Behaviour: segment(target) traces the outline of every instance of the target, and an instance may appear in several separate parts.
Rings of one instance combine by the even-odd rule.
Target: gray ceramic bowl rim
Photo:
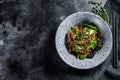
[[[112,48],[112,43],[113,45],[112,41],[113,43],[112,35],[111,31],[108,25],[102,18],[97,15],[93,14],[95,13],[87,12],[79,12],[72,14],[63,20],[59,26],[57,30],[55,38],[56,48],[58,53],[62,60],[70,66],[74,68],[81,69],[90,69],[95,67],[99,65],[105,61],[111,52]],[[103,46],[100,50],[97,51],[94,57],[90,59],[86,59],[82,60],[78,59],[73,55],[68,53],[68,52],[65,45],[65,36],[68,31],[70,28],[71,27],[77,24],[80,24],[76,21],[80,19],[81,22],[83,17],[84,21],[87,18],[89,18],[90,22],[96,24],[97,24],[98,29],[100,29],[100,31],[103,36],[103,38],[105,38]],[[97,23],[94,23],[95,22]]]

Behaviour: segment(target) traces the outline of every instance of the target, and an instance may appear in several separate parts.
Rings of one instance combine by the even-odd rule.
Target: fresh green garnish
[[[93,26],[95,25],[85,23],[84,26],[89,28],[90,30],[90,28],[96,30],[97,30],[96,26]]]
[[[102,7],[102,3],[101,2],[89,1],[88,3],[92,5],[92,12],[98,15],[103,18],[103,20],[107,22],[109,25],[109,17],[107,11]]]
[[[82,47],[78,45],[76,45],[71,49],[77,53],[81,53],[81,51]]]
[[[75,33],[75,34],[78,40],[79,38],[80,40],[81,35],[80,37],[80,31],[77,29]]]
[[[91,42],[90,48],[95,49],[95,48],[97,45],[97,39],[95,38],[93,38]]]
[[[87,54],[82,54],[79,56],[79,60],[80,58],[81,60],[86,58],[87,56]]]

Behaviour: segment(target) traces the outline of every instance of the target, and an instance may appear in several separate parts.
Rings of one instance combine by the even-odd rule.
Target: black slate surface
[[[110,69],[106,70],[111,65],[112,59],[112,52],[109,57],[104,63],[97,67],[89,70],[80,70],[74,69],[65,64],[60,58],[57,53],[55,46],[55,42],[54,40],[56,31],[60,23],[64,18],[73,13],[80,11],[91,11],[91,7],[87,4],[87,0],[1,0],[0,3],[0,80],[115,80],[113,79],[119,80],[120,76],[115,74],[115,75],[111,74],[113,71],[110,73]],[[107,5],[104,7],[109,11],[107,12],[111,12],[110,6],[110,2],[107,2]],[[119,70],[115,71],[116,73]],[[111,13],[108,14],[111,15]]]

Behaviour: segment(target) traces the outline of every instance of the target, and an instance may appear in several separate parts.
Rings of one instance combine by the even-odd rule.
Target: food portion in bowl
[[[103,42],[101,42],[102,38],[99,31],[95,25],[87,23],[86,23],[82,25],[76,25],[70,28],[71,29],[67,32],[65,42],[67,48],[69,53],[75,55],[77,58],[82,59],[88,58],[92,58],[97,50],[101,49],[103,45]]]

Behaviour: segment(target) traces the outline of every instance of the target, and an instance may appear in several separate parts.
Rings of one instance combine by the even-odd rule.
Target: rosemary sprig
[[[89,1],[88,3],[92,5],[92,12],[98,15],[103,18],[103,20],[107,22],[109,25],[109,17],[107,11],[102,7],[102,3],[101,2]]]

